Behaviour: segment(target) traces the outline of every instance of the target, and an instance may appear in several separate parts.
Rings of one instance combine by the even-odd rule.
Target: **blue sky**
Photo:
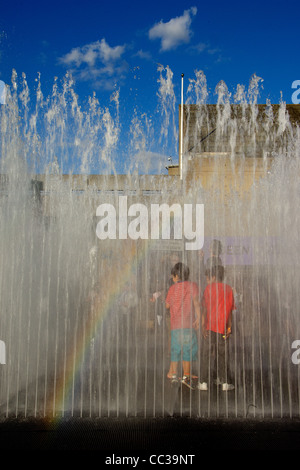
[[[243,2],[239,1],[223,2],[217,0],[213,2],[155,0],[151,2],[103,0],[72,0],[33,1],[2,0],[0,8],[0,81],[11,84],[12,69],[16,70],[19,77],[25,72],[30,89],[34,90],[38,73],[40,73],[43,92],[47,95],[52,89],[54,76],[61,80],[69,70],[75,81],[74,89],[83,104],[94,91],[102,106],[109,104],[113,93],[119,90],[120,121],[124,132],[129,108],[132,117],[133,107],[140,115],[146,113],[153,117],[159,110],[158,99],[161,75],[166,79],[167,70],[170,70],[176,109],[175,120],[180,99],[181,73],[184,73],[184,83],[185,99],[190,80],[195,80],[195,71],[203,71],[207,80],[209,95],[207,101],[213,104],[216,99],[215,88],[222,79],[233,95],[238,84],[242,84],[247,88],[252,74],[261,77],[259,102],[265,103],[268,98],[273,103],[279,103],[281,98],[288,103],[292,102],[292,82],[300,79],[299,60],[299,2],[288,0],[284,2],[259,1]],[[166,155],[172,153],[176,161],[176,142],[169,142],[161,152]],[[152,143],[151,151],[160,152]]]

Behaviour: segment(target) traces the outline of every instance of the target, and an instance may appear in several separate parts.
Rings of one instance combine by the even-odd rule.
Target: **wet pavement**
[[[211,380],[208,391],[192,390],[180,383],[173,384],[166,378],[170,358],[160,354],[159,349],[148,348],[146,358],[139,354],[129,358],[124,353],[107,369],[102,364],[101,373],[86,365],[72,391],[71,395],[51,408],[52,402],[44,402],[45,397],[53,385],[51,377],[39,379],[39,392],[37,397],[35,383],[11,396],[9,403],[3,401],[0,406],[0,448],[8,450],[96,450],[103,459],[112,455],[135,455],[144,456],[146,461],[153,454],[194,455],[192,464],[199,463],[203,452],[209,449],[217,451],[258,450],[300,450],[300,426],[298,376],[286,375],[275,370],[270,375],[268,371],[235,369],[240,372],[234,376],[235,390],[224,392]],[[42,387],[42,383],[47,383],[48,390]]]
[[[99,407],[99,400],[96,394],[91,398],[91,394],[82,392],[84,399],[80,399],[72,411],[56,411],[54,418],[50,412],[46,418],[38,415],[33,418],[29,408],[27,418],[20,410],[18,418],[1,416],[0,423],[0,448],[8,450],[84,450],[88,451],[97,450],[99,457],[104,458],[110,455],[138,455],[146,459],[153,454],[195,455],[193,463],[200,462],[202,452],[209,449],[217,451],[258,450],[300,450],[300,420],[297,414],[289,414],[291,408],[285,396],[283,402],[287,408],[272,410],[270,406],[270,394],[266,388],[263,396],[252,389],[252,395],[249,400],[241,388],[226,393],[213,384],[208,392],[192,390],[181,384],[172,385],[168,380],[161,382],[148,372],[147,376],[139,376],[140,383],[125,389],[128,394],[122,398],[123,381],[119,378],[117,395],[111,387],[110,397],[102,395],[102,407],[101,417],[96,411]],[[256,398],[256,403],[251,403],[254,394]],[[22,402],[22,397],[19,393],[19,401]],[[264,400],[263,413],[261,404]],[[109,398],[109,414],[107,406]],[[293,402],[294,408],[298,404]]]
[[[232,420],[176,417],[178,418],[95,418],[67,418],[56,420],[28,419],[9,419],[0,423],[0,449],[9,451],[14,449],[23,450],[53,450],[92,451],[97,450],[97,454],[101,459],[113,455],[132,455],[148,458],[152,455],[195,455],[193,463],[200,463],[204,453],[210,450],[218,452],[233,452],[247,450],[269,451],[290,450],[300,450],[300,422],[297,418],[292,420],[280,419],[269,420],[253,419],[236,419]]]

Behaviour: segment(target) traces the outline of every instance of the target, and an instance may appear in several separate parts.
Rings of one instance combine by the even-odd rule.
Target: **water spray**
[[[182,166],[183,148],[183,81],[184,75],[182,72],[181,77],[181,113],[180,132],[180,153],[179,158],[180,174],[180,178],[182,181]]]

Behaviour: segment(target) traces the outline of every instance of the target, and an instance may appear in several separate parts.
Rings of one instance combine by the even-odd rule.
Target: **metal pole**
[[[182,160],[183,156],[183,79],[184,75],[182,72],[181,77],[181,110],[180,137],[180,152],[179,156],[180,174],[180,179],[182,179],[182,168],[183,164]]]

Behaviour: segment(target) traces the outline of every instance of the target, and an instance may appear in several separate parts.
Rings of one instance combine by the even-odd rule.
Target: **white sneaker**
[[[198,382],[197,386],[198,390],[207,391],[208,389],[207,383],[205,382]]]
[[[222,386],[222,391],[229,391],[234,389],[235,388],[233,384],[225,383],[223,383]]]

